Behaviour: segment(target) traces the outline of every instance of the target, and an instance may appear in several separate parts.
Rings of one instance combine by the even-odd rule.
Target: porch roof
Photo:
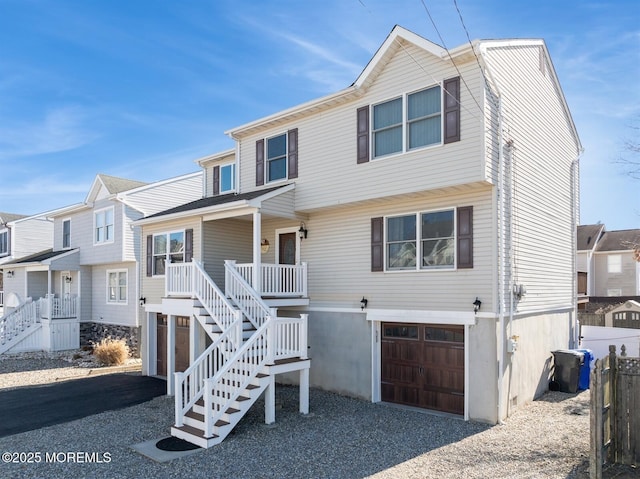
[[[5,263],[2,267],[11,266],[24,266],[38,264],[50,265],[57,260],[74,254],[78,254],[79,249],[65,250],[53,251],[53,249],[49,249]]]
[[[136,221],[137,224],[145,224],[172,219],[197,215],[202,215],[224,211],[244,207],[261,207],[262,202],[294,189],[295,185],[291,183],[286,185],[257,190],[240,194],[233,193],[203,198],[151,215]]]

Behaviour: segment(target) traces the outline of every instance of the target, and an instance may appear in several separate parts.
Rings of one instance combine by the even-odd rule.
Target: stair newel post
[[[269,316],[267,319],[268,323],[267,332],[266,356],[267,360],[267,364],[275,364],[276,348],[277,347],[276,340],[276,331],[277,323],[276,325],[277,311],[275,308],[271,308]]]
[[[299,354],[301,359],[307,359],[308,341],[307,334],[308,336],[308,314],[301,314],[300,316],[302,320],[300,328],[299,347]]]
[[[205,380],[205,388],[203,396],[204,402],[204,434],[205,438],[210,438],[213,434],[213,426],[212,422],[213,410],[213,395],[212,391],[213,387],[213,381],[210,377]]]
[[[184,376],[183,372],[174,372],[175,384],[175,390],[174,394],[175,398],[174,402],[175,408],[175,426],[179,427],[183,426],[183,411],[182,411],[185,400],[183,396],[183,390]]]

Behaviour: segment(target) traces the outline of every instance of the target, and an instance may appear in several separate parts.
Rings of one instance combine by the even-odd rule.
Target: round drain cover
[[[156,443],[156,447],[161,450],[166,451],[187,451],[197,449],[200,447],[189,442],[179,438],[173,437],[168,437],[161,440]]]

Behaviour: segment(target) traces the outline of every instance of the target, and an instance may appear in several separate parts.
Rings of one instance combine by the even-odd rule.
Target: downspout
[[[572,161],[570,169],[570,182],[571,194],[570,198],[571,204],[571,211],[572,243],[571,247],[572,253],[572,270],[572,305],[573,309],[569,324],[570,348],[576,348],[579,344],[579,327],[577,319],[577,270],[576,265],[577,243],[577,233],[579,198],[577,194],[578,189],[579,167],[579,162],[582,151],[579,149],[576,159]],[[590,261],[588,261],[588,272],[590,268]],[[588,283],[586,288],[589,289]],[[589,282],[589,275],[587,282]]]
[[[499,177],[498,186],[499,190],[498,207],[499,212],[498,219],[498,296],[499,300],[498,309],[499,328],[498,341],[498,381],[497,388],[498,392],[497,405],[497,414],[498,424],[502,424],[502,407],[504,355],[504,319],[505,303],[504,292],[505,270],[505,220],[504,177],[505,171],[504,164],[503,143],[502,120],[502,106],[501,97],[498,95],[498,135],[499,155],[498,159],[499,165]]]

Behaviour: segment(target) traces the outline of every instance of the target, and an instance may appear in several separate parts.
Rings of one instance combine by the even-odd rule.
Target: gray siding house
[[[144,373],[168,376],[168,393],[177,395],[174,434],[206,447],[221,441],[238,419],[219,413],[232,403],[218,402],[221,397],[251,396],[250,389],[229,390],[230,371],[245,370],[248,384],[272,398],[273,376],[301,385],[301,412],[309,407],[303,400],[309,385],[377,402],[385,401],[456,414],[464,418],[495,423],[548,389],[552,351],[575,345],[575,232],[578,219],[578,160],[582,147],[545,44],[542,40],[480,40],[449,51],[397,25],[353,84],[346,89],[226,131],[236,143],[235,149],[198,160],[204,172],[203,198],[142,219],[142,293],[146,300],[143,330]],[[287,351],[282,342],[286,322],[301,324]],[[275,418],[267,405],[267,423]],[[279,358],[287,358],[289,368],[282,367]],[[255,368],[246,364],[258,356]]]

